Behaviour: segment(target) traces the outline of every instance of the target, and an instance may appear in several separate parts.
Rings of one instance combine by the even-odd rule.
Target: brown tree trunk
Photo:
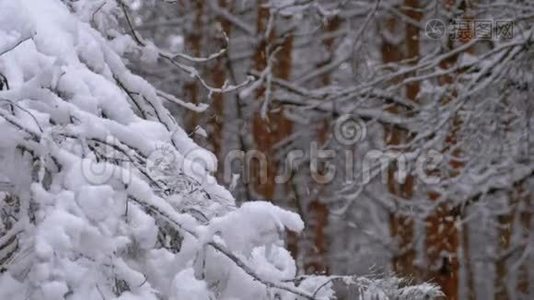
[[[458,254],[460,239],[459,231],[456,224],[460,216],[458,212],[450,207],[448,204],[443,203],[437,205],[434,211],[426,220],[426,235],[425,244],[427,258],[430,268],[426,278],[432,280],[441,286],[442,290],[448,299],[454,300],[459,299],[459,268],[460,266]],[[457,138],[462,122],[459,117],[454,116],[453,121],[452,128],[445,142],[445,152],[451,148],[451,160],[448,165],[452,169],[451,173],[444,176],[453,177],[457,176],[463,165],[461,161],[461,152],[457,145]],[[433,201],[437,201],[441,195],[435,192],[429,192],[429,198]],[[442,67],[449,67],[445,65]]]
[[[520,230],[521,242],[526,241],[530,238],[530,231],[532,227],[531,195],[525,188],[525,182],[518,182],[509,194],[509,200],[508,204],[510,211],[498,216],[498,237],[499,255],[495,264],[496,269],[495,290],[495,300],[501,300],[510,299],[507,287],[509,276],[513,275],[508,272],[510,265],[510,261],[512,257],[518,257],[512,252],[523,253],[525,248],[521,246],[515,250],[516,245],[512,245],[512,238],[514,229]],[[524,263],[521,264],[517,276],[517,291],[523,295],[520,296],[527,296],[529,292],[529,260],[527,257]],[[514,223],[519,226],[514,228]]]
[[[398,252],[393,255],[392,264],[394,272],[399,275],[409,277],[417,277],[417,271],[414,264],[416,253],[413,245],[414,239],[414,220],[406,216],[402,216],[395,213],[391,213],[389,218],[391,235],[397,244]],[[417,63],[420,53],[419,43],[420,37],[419,27],[410,24],[406,24],[405,35],[405,42],[402,46],[393,44],[386,40],[382,42],[381,50],[384,63],[398,62],[405,58],[411,59],[411,63]],[[403,199],[409,199],[412,197],[414,188],[414,179],[412,175],[408,175],[403,183],[398,183],[394,176],[397,171],[397,167],[393,165],[388,170],[388,191],[393,195]],[[392,126],[386,127],[386,143],[389,145],[400,145],[409,141],[409,133],[408,131]],[[421,20],[422,14],[418,11],[419,4],[417,0],[405,0],[403,4],[403,13],[410,18],[417,22]],[[417,101],[417,97],[420,87],[418,82],[406,85],[406,97],[413,101]],[[392,17],[386,21],[385,30],[392,32],[399,25],[397,20]],[[403,113],[402,108],[395,106],[391,106],[388,110],[393,113]],[[405,53],[401,52],[403,49]]]
[[[522,240],[528,242],[531,237],[532,237],[531,233],[534,228],[533,220],[533,216],[534,207],[532,199],[532,192],[523,190],[523,195],[520,195],[523,205],[519,211],[519,215],[522,233]],[[528,266],[532,266],[533,256],[531,252],[519,269],[518,279],[518,283],[517,288],[520,293],[528,297],[528,296],[532,297],[534,292],[534,291],[530,289],[531,284],[532,273],[531,275],[532,269]]]
[[[200,57],[202,54],[202,46],[203,22],[202,17],[204,13],[204,0],[194,0],[189,3],[194,11],[194,17],[192,29],[185,34],[184,43],[186,52],[193,56]],[[184,84],[185,98],[196,104],[200,96],[200,91],[196,79],[191,78],[188,82]],[[187,132],[193,132],[199,124],[200,116],[197,112],[188,112],[184,121],[184,126]],[[186,8],[184,11],[188,11]]]
[[[304,253],[305,259],[304,266],[306,274],[328,274],[328,264],[326,256],[328,251],[327,234],[325,230],[328,224],[329,212],[328,206],[317,199],[310,203],[308,208],[309,210],[308,220],[311,221],[307,224],[309,228],[307,230],[311,232],[312,236],[312,246],[311,253]]]
[[[277,184],[275,180],[278,170],[279,162],[276,158],[276,151],[275,146],[289,136],[292,132],[293,127],[292,122],[284,116],[284,108],[275,101],[270,101],[270,109],[265,119],[259,111],[254,112],[252,123],[252,133],[255,143],[256,149],[260,151],[264,154],[267,161],[267,178],[257,178],[266,173],[261,170],[261,165],[257,164],[251,166],[253,180],[252,185],[254,191],[260,196],[269,200],[274,200]],[[290,79],[292,66],[293,36],[289,33],[281,43],[280,48],[275,55],[272,64],[272,76],[281,79],[286,80]],[[260,41],[253,58],[254,69],[260,72],[264,70],[268,65],[269,51],[273,51],[272,47],[276,36],[276,28],[272,28],[269,36]],[[258,9],[256,23],[258,36],[264,36],[270,16],[269,8],[264,6],[267,2],[258,0],[257,5]],[[299,254],[298,239],[297,234],[289,231],[287,233],[287,240],[288,248],[293,257],[297,258]],[[256,102],[265,101],[265,88],[259,88],[256,94]]]
[[[469,245],[469,224],[465,222],[461,229],[463,257],[462,263],[464,267],[465,271],[466,289],[466,300],[476,300],[476,293],[474,279],[474,275],[472,267],[470,246]]]
[[[459,299],[459,274],[460,268],[459,255],[460,240],[466,245],[469,241],[467,236],[460,237],[460,231],[456,225],[461,213],[446,203],[442,203],[437,205],[434,211],[426,220],[426,235],[425,244],[427,259],[431,269],[427,273],[427,279],[432,280],[441,286],[442,290],[448,299],[453,300]],[[458,136],[464,121],[457,115],[453,117],[450,131],[445,141],[444,153],[449,152],[451,157],[449,164],[450,173],[444,175],[445,178],[452,178],[457,177],[464,166],[461,158],[462,152],[458,144]],[[440,62],[441,69],[448,69],[454,66],[458,58],[458,54]],[[454,84],[454,79],[453,75],[444,75],[439,78],[439,83],[444,86]],[[461,37],[460,42],[467,43],[474,38],[469,32],[462,32],[458,34]],[[442,100],[442,105],[446,105],[457,96],[457,92],[453,90],[450,96],[445,96]],[[468,3],[463,1],[459,8],[464,10],[464,20],[470,19],[466,12]],[[433,201],[438,200],[441,196],[438,192],[430,191],[429,198]],[[454,1],[446,0],[445,7],[450,10],[453,6]],[[448,40],[448,49],[452,50],[454,46],[454,40]],[[469,49],[465,52],[470,52],[474,49]]]
[[[253,117],[252,126],[252,132],[257,150],[264,154],[267,160],[267,178],[259,178],[260,174],[262,173],[258,164],[252,166],[253,188],[258,195],[267,199],[273,199],[275,194],[276,186],[275,178],[278,170],[278,162],[275,158],[275,149],[272,148],[291,134],[292,130],[292,124],[284,115],[284,108],[272,101],[266,118],[263,118],[260,112],[255,112]],[[292,50],[293,38],[290,33],[282,42],[273,62],[272,73],[274,77],[286,80],[290,78],[292,63]],[[266,68],[268,62],[269,56],[268,50],[275,38],[275,29],[273,29],[269,37],[261,40],[254,56],[254,68],[261,72]],[[270,14],[269,8],[264,6],[263,0],[258,2],[257,31],[259,36],[264,36]],[[264,101],[265,89],[262,88],[257,91],[256,96],[257,101]]]
[[[211,132],[210,141],[212,145],[212,150],[215,156],[219,158],[218,174],[219,180],[222,180],[221,175],[224,170],[221,164],[224,163],[222,148],[224,139],[223,135],[224,129],[224,103],[225,95],[221,93],[216,93],[212,95],[211,109],[209,113]],[[214,86],[221,88],[224,84],[227,77],[226,66],[227,56],[221,56],[216,59],[215,64],[212,69],[212,78]],[[223,17],[219,17],[217,20],[221,26],[221,30],[228,36],[230,35],[232,26],[229,21]],[[216,47],[227,47],[222,31],[221,33],[216,33]],[[232,0],[218,0],[219,7],[225,8],[230,7]]]
[[[304,266],[307,274],[315,273],[326,274],[329,272],[327,256],[328,252],[328,237],[326,231],[328,224],[328,220],[330,212],[328,206],[322,202],[320,198],[324,195],[324,187],[320,185],[317,199],[312,200],[308,208],[308,231],[311,231],[312,238],[311,245],[311,253],[305,253],[305,259]],[[316,67],[320,68],[330,63],[333,57],[335,49],[335,37],[330,37],[323,40],[323,45],[328,57]],[[317,141],[320,147],[326,142],[330,125],[329,119],[325,119],[321,123],[317,133]],[[337,15],[327,20],[323,30],[326,33],[333,33],[339,29],[341,25],[341,20]],[[331,82],[331,73],[325,73],[321,78],[321,85],[328,86]]]
[[[505,300],[510,298],[507,290],[508,268],[509,256],[507,255],[510,250],[514,217],[516,214],[516,210],[519,200],[520,194],[522,193],[522,189],[519,185],[508,195],[509,199],[508,203],[509,211],[497,217],[498,223],[498,255],[496,263],[495,294],[495,300]]]

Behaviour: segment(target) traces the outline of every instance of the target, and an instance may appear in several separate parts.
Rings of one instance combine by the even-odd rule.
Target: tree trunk
[[[270,102],[270,109],[265,119],[258,111],[254,112],[252,127],[252,132],[256,148],[267,158],[267,178],[259,178],[260,174],[262,173],[258,164],[252,166],[252,171],[254,183],[253,188],[258,195],[266,199],[273,199],[275,195],[276,187],[275,177],[278,169],[278,162],[275,158],[275,149],[272,148],[291,134],[292,130],[292,123],[284,115],[284,108],[275,102]],[[277,78],[288,80],[291,73],[292,59],[292,49],[293,39],[292,35],[288,35],[282,42],[273,62],[272,71],[272,75]],[[254,56],[254,69],[262,72],[267,66],[270,47],[274,41],[275,35],[275,28],[273,28],[269,36],[261,40]],[[263,36],[267,27],[267,23],[270,16],[269,8],[264,6],[263,2],[258,0],[257,32],[259,36]],[[265,88],[259,88],[256,94],[257,101],[265,101]]]
[[[202,18],[204,14],[204,0],[195,0],[190,3],[194,12],[193,26],[186,32],[184,40],[185,49],[190,55],[198,57],[202,56],[202,37],[204,25]],[[197,104],[200,96],[200,90],[196,79],[190,78],[188,82],[184,84],[185,98],[193,103]],[[186,132],[192,133],[199,124],[200,120],[200,115],[195,112],[188,112],[186,116],[185,115],[184,125]],[[186,8],[184,11],[188,11]]]
[[[219,158],[218,161],[219,165],[217,169],[218,171],[218,179],[223,180],[221,175],[224,170],[221,164],[224,163],[223,153],[224,131],[224,103],[225,95],[221,93],[216,93],[212,95],[211,109],[208,114],[210,119],[209,123],[211,130],[210,141],[212,145],[212,150],[215,156]],[[224,85],[227,77],[226,66],[227,56],[225,55],[217,58],[212,70],[212,78],[214,86],[220,88]],[[226,18],[222,17],[218,17],[217,20],[221,26],[221,30],[228,36],[230,36],[232,26]],[[227,47],[223,33],[218,33],[217,31],[215,40],[217,40],[216,47]],[[225,8],[230,6],[231,0],[218,0],[218,7]]]
[[[392,264],[394,272],[399,275],[409,277],[417,277],[417,271],[414,264],[416,254],[413,243],[414,241],[414,220],[407,216],[402,216],[395,213],[391,213],[389,218],[391,236],[396,243],[398,252],[394,254]],[[387,40],[383,40],[381,50],[384,63],[398,62],[404,59],[411,59],[411,63],[417,63],[420,52],[419,45],[420,35],[419,28],[411,24],[406,24],[404,43],[403,45],[396,45]],[[397,167],[393,165],[388,169],[387,183],[389,193],[397,197],[404,199],[411,199],[414,189],[414,178],[410,173],[403,183],[398,183],[394,176],[397,171]],[[410,133],[405,130],[389,125],[386,129],[386,143],[391,146],[404,144],[409,141],[409,137]],[[418,10],[419,6],[418,0],[404,0],[402,12],[407,16],[417,22],[421,21],[422,15]],[[415,82],[407,85],[405,90],[407,98],[415,102],[419,92],[419,83]],[[393,17],[386,21],[384,30],[388,31],[393,34],[394,29],[399,25],[397,20]],[[402,108],[394,105],[387,109],[392,113],[399,114],[404,112]],[[398,78],[393,84],[398,82],[402,79]]]
[[[426,219],[426,235],[425,244],[427,259],[430,266],[430,270],[427,274],[427,280],[433,280],[441,286],[442,290],[448,299],[453,300],[459,299],[459,282],[460,268],[459,253],[460,241],[467,245],[469,241],[467,236],[460,237],[460,231],[457,227],[457,223],[461,217],[460,212],[456,209],[445,203],[439,203],[436,207],[432,214]],[[462,152],[458,144],[458,136],[464,121],[456,114],[453,118],[450,130],[445,140],[444,154],[449,152],[451,157],[449,163],[449,172],[443,175],[444,178],[452,178],[457,177],[464,166],[462,159]],[[445,70],[455,66],[459,55],[455,55],[439,62],[440,67]],[[439,78],[439,84],[445,86],[454,84],[454,75],[444,75]],[[470,33],[462,32],[458,34],[461,37],[460,42],[467,43],[474,38]],[[445,96],[442,100],[442,105],[448,104],[457,95],[457,91],[452,91],[450,96]],[[459,4],[464,13],[464,20],[471,19],[467,14],[468,4],[466,1]],[[436,201],[441,198],[440,194],[431,190],[428,194],[431,201]],[[454,1],[445,0],[445,6],[448,10],[452,9]],[[454,45],[454,40],[448,40],[448,49],[453,49]],[[469,49],[465,52],[470,52],[474,49]]]
[[[328,274],[329,270],[327,257],[328,251],[328,237],[326,230],[328,225],[329,209],[327,205],[322,202],[320,198],[324,195],[324,187],[320,186],[317,199],[312,201],[308,207],[309,220],[308,229],[312,235],[312,246],[311,253],[304,253],[305,261],[304,262],[306,273],[315,273]],[[326,142],[330,125],[329,119],[326,119],[322,121],[317,133],[317,141],[320,148]],[[322,43],[329,57],[317,66],[319,68],[331,62],[335,48],[335,38],[331,37],[326,39]],[[324,27],[324,32],[328,33],[332,33],[338,30],[341,24],[341,19],[337,16],[328,19]],[[328,86],[331,82],[331,73],[325,73],[321,78],[321,85]]]

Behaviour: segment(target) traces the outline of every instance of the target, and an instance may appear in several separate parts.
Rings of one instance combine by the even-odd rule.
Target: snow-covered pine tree
[[[141,45],[131,37],[122,33],[116,18],[123,4],[118,2],[39,0],[0,0],[0,175],[1,186],[0,263],[0,299],[124,299],[334,299],[332,285],[335,280],[358,286],[360,299],[411,299],[439,296],[439,291],[431,284],[405,288],[399,279],[371,280],[359,277],[297,276],[295,263],[283,244],[282,234],[286,228],[297,233],[304,225],[299,216],[262,201],[250,202],[236,208],[232,195],[216,183],[210,174],[216,164],[212,155],[195,144],[181,128],[163,105],[164,98],[188,109],[205,109],[160,92],[125,66],[126,55],[156,58],[160,54],[153,46]]]

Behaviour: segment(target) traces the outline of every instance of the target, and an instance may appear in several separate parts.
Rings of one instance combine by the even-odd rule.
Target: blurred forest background
[[[184,103],[167,105],[195,141],[213,152],[218,158],[217,178],[241,202],[262,198],[299,213],[307,225],[303,235],[286,234],[286,242],[302,274],[397,274],[417,282],[431,281],[440,285],[447,299],[534,299],[534,165],[531,135],[534,109],[534,0],[393,0],[371,1],[343,0],[178,0],[174,1],[129,1],[123,4],[122,19],[132,38],[146,47],[141,61],[131,60],[132,69],[164,92],[179,96]],[[173,53],[187,53],[173,60]]]

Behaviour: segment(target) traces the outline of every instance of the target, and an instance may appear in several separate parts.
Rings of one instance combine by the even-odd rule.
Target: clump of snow
[[[210,294],[206,291],[208,290],[205,282],[197,279],[192,268],[188,268],[178,273],[174,278],[173,283],[173,288],[172,299],[179,300],[187,300],[191,299],[198,300],[210,300]]]
[[[159,51],[157,47],[152,43],[151,42],[147,42],[147,44],[142,48],[142,52],[141,59],[143,62],[151,64],[156,62],[159,56]]]

